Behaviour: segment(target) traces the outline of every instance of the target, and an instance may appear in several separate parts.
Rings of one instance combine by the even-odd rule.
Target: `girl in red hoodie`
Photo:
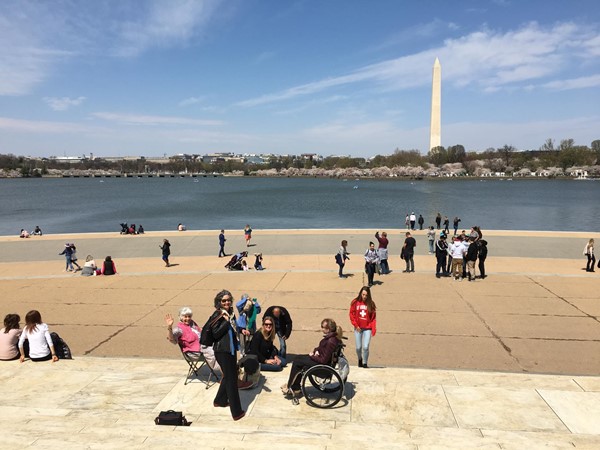
[[[351,322],[354,328],[357,355],[359,367],[368,368],[368,364],[369,348],[371,337],[376,335],[376,306],[371,296],[371,292],[369,287],[363,286],[359,292],[358,296],[351,302],[349,314]]]

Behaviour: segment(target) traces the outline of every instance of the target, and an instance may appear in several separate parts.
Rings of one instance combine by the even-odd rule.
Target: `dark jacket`
[[[213,349],[215,353],[219,352],[224,353],[228,353],[234,355],[239,346],[239,342],[237,338],[237,330],[233,329],[230,322],[228,320],[221,316],[221,310],[216,310],[210,317],[209,321],[214,339]]]
[[[272,341],[265,339],[261,331],[259,329],[254,335],[251,341],[250,346],[248,353],[252,355],[256,355],[260,363],[264,363],[268,359],[272,359],[276,355],[277,351]]]
[[[333,332],[330,332],[322,339],[318,347],[313,350],[313,355],[309,357],[314,361],[315,361],[321,364],[330,364],[332,359],[333,354],[336,348],[341,341],[337,338],[337,334]]]
[[[263,317],[272,316],[275,322],[275,327],[278,334],[286,338],[286,339],[290,337],[292,330],[292,320],[290,315],[286,308],[279,306],[270,306],[263,315]],[[277,307],[280,309],[280,317],[276,318],[273,313],[273,309]]]
[[[476,242],[472,242],[469,246],[467,251],[466,258],[469,261],[476,261],[478,255],[479,247],[477,243]]]
[[[439,239],[436,244],[436,250],[435,248],[436,257],[442,258],[443,257],[447,256],[447,252],[448,246],[447,242],[444,240]]]
[[[479,258],[481,259],[485,259],[487,256],[488,252],[487,245],[487,241],[485,240],[480,239],[480,240],[476,242],[479,244]]]

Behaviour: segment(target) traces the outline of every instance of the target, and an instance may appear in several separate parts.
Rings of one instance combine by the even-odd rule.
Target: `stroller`
[[[129,233],[129,229],[128,224],[124,222],[125,223],[120,223],[121,229],[120,234],[127,234]]]
[[[246,251],[235,254],[230,260],[224,267],[228,269],[229,270],[236,270],[240,271],[243,270],[242,264],[243,258],[248,256],[248,252],[247,253]]]

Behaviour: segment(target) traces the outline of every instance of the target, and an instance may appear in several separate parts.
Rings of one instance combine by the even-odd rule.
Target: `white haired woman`
[[[177,343],[181,346],[183,352],[193,360],[198,360],[202,354],[208,365],[214,370],[221,370],[216,360],[212,347],[202,346],[200,340],[201,329],[192,318],[193,312],[190,307],[184,306],[179,311],[179,323],[174,327],[174,319],[169,313],[165,317],[165,321],[167,325],[167,339],[174,344]]]

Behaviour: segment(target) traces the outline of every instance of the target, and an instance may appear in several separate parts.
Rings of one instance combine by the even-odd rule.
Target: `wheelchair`
[[[338,404],[344,395],[344,387],[349,374],[349,365],[343,353],[344,343],[339,343],[332,356],[332,360],[329,365],[321,364],[310,367],[301,373],[301,391],[308,404],[317,408],[331,408]],[[292,401],[294,405],[299,405],[299,397],[293,396]]]

